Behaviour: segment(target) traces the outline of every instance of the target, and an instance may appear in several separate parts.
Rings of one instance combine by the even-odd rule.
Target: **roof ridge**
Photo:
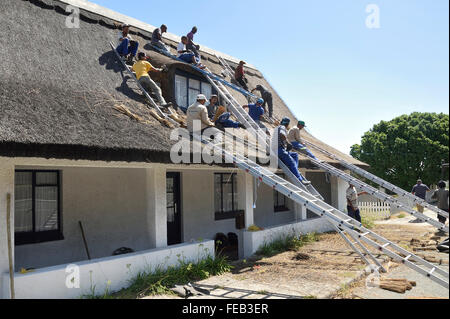
[[[135,28],[140,29],[147,32],[152,32],[158,28],[154,26],[134,18],[125,15],[115,11],[99,5],[86,0],[55,0],[87,11],[98,15],[124,23],[128,24]],[[236,58],[225,53],[217,51],[208,47],[201,45],[200,51],[209,54],[213,56],[216,54],[229,61],[238,64],[241,59]],[[166,32],[163,36],[165,38],[172,41],[179,42],[181,41],[181,37],[171,33]],[[246,67],[257,71],[259,70],[251,64],[246,64]]]

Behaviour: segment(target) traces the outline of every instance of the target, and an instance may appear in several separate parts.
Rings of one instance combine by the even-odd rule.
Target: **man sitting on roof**
[[[269,114],[269,118],[272,118],[273,112],[273,100],[272,93],[265,87],[261,85],[257,85],[256,88],[251,91],[252,94],[255,90],[258,90],[260,92],[261,96],[264,100],[264,102],[263,107],[266,112],[266,103],[268,106]]]
[[[144,88],[147,92],[151,91],[155,94],[159,102],[162,107],[167,107],[173,104],[171,103],[166,103],[166,102],[162,95],[162,91],[150,77],[148,72],[153,71],[160,72],[164,70],[158,69],[153,67],[147,60],[147,55],[143,52],[138,53],[138,61],[133,65],[132,69],[136,74],[136,76],[139,82]]]
[[[245,72],[243,66],[247,63],[243,61],[240,61],[235,71],[235,79],[247,92],[248,90],[248,89],[247,83],[248,81],[245,76]]]
[[[261,122],[261,117],[265,114],[264,110],[262,106],[264,102],[264,100],[260,98],[259,98],[255,104],[252,104],[244,105],[243,108],[249,108],[249,115],[261,128],[265,128],[265,127]]]
[[[187,128],[190,133],[194,133],[194,121],[199,121],[201,126],[200,128],[202,132],[207,128],[215,125],[208,118],[208,113],[206,108],[204,104],[206,103],[207,99],[205,95],[199,94],[197,98],[195,103],[188,107],[187,112],[187,119],[186,117],[187,124]]]
[[[228,112],[226,112],[219,116],[219,117],[215,122],[216,127],[220,129],[223,128],[244,128],[245,130],[245,126],[239,122],[234,121],[230,119],[231,114]]]
[[[163,24],[160,28],[158,28],[153,31],[152,36],[151,45],[158,48],[167,53],[170,54],[170,49],[163,43],[162,38],[162,34],[166,32],[167,32],[167,26]]]
[[[300,137],[300,132],[305,126],[305,122],[303,121],[299,121],[297,126],[290,129],[288,133],[288,140],[292,145],[294,149],[303,153],[312,158],[317,160],[317,159],[304,145]]]
[[[119,44],[116,49],[116,50],[122,57],[126,58],[126,62],[131,65],[133,63],[133,59],[136,55],[138,50],[139,44],[138,42],[133,40],[129,33],[130,26],[127,24],[123,24],[122,27],[122,31],[119,32]]]
[[[298,168],[299,160],[298,153],[290,152],[292,145],[288,142],[287,135],[287,129],[289,128],[290,120],[289,118],[283,118],[279,126],[274,130],[274,134],[272,138],[271,147],[273,151],[277,154],[279,158],[299,180],[301,182],[304,184],[308,184],[309,182],[305,180],[299,172]]]
[[[221,115],[226,112],[227,112],[227,110],[225,106],[219,105],[221,106],[218,106],[215,112],[215,114],[212,120],[214,122],[216,122]]]
[[[188,42],[188,38],[185,36],[183,36],[180,43],[178,44],[177,48],[178,58],[187,63],[192,64],[201,69],[202,69],[206,68],[200,62],[200,60],[196,57],[194,53],[189,50],[186,49],[186,45]]]
[[[218,96],[214,94],[210,96],[210,99],[208,105],[206,105],[208,112],[208,116],[211,120],[213,118],[217,110],[218,98]]]
[[[198,51],[200,48],[200,46],[195,44],[193,41],[194,40],[194,36],[197,32],[198,30],[196,26],[194,26],[191,31],[187,35],[188,42],[186,45],[187,49],[192,51],[200,62],[200,55]]]

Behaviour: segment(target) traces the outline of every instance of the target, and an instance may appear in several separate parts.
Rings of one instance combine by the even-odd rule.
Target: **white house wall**
[[[113,251],[121,247],[129,247],[137,251],[145,250],[155,247],[151,242],[149,221],[147,217],[146,184],[146,173],[144,169],[90,168],[62,168],[61,172],[62,182],[62,225],[64,240],[35,244],[17,246],[15,259],[16,263],[16,269],[32,267],[36,268],[84,260],[87,258],[78,221],[82,222],[91,257],[96,258],[111,256]]]

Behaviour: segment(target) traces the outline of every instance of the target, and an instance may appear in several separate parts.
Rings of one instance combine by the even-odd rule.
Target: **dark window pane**
[[[222,200],[221,187],[221,175],[219,174],[215,174],[214,177],[215,180],[214,185],[214,197],[215,211],[217,212],[221,212],[222,210],[221,204]]]
[[[55,172],[37,172],[36,175],[36,184],[39,185],[57,185],[57,173]]]
[[[35,197],[36,228],[36,232],[44,231],[57,230],[58,228],[58,187],[36,187],[35,192]]]
[[[15,172],[15,209],[14,214],[15,232],[29,232],[33,230],[32,200],[32,172]]]

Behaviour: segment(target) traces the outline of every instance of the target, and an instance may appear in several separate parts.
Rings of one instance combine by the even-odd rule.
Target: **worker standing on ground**
[[[268,108],[269,118],[272,118],[273,114],[273,100],[272,93],[265,87],[261,85],[257,85],[256,88],[251,91],[252,94],[255,90],[258,90],[260,92],[261,96],[264,100],[264,104],[262,105],[265,111],[266,112],[267,112],[266,105],[268,105]]]
[[[298,179],[298,180],[304,184],[310,184],[310,182],[306,181],[299,172],[298,168],[299,162],[298,154],[294,152],[290,152],[292,145],[288,142],[287,135],[287,129],[289,128],[290,120],[289,118],[283,118],[279,126],[275,128],[274,133],[271,144],[272,151],[276,153],[278,157],[289,169]]]
[[[360,212],[358,204],[358,196],[368,193],[364,192],[358,193],[356,190],[355,186],[350,183],[349,182],[349,186],[347,190],[346,189],[347,207],[348,215],[352,218],[356,220],[361,223],[361,219]]]
[[[163,24],[160,28],[158,28],[153,31],[152,36],[151,44],[156,47],[169,54],[170,54],[170,49],[163,43],[162,38],[162,34],[166,32],[167,32],[167,26]]]
[[[317,160],[317,159],[304,145],[304,144],[301,139],[300,134],[301,130],[306,126],[304,121],[299,121],[297,125],[290,129],[288,133],[288,140],[292,145],[294,149],[303,153],[312,158]]]
[[[429,187],[427,185],[423,184],[421,179],[419,179],[418,178],[417,183],[413,188],[412,190],[412,194],[424,200],[426,200],[426,193],[430,191]],[[418,204],[416,205],[418,212],[423,213],[424,211],[424,207]]]
[[[214,126],[214,123],[211,122],[208,117],[208,113],[205,104],[207,100],[206,96],[202,94],[198,94],[197,98],[195,103],[188,107],[186,114],[187,114],[187,128],[190,133],[194,133],[194,121],[199,121],[200,125],[201,133],[208,127]]]
[[[240,61],[235,71],[235,80],[247,91],[249,90],[247,84],[248,81],[245,76],[244,65],[247,63],[243,61]]]
[[[128,24],[123,24],[122,29],[119,33],[118,37],[119,39],[119,43],[116,49],[120,56],[126,59],[126,63],[132,65],[133,63],[133,59],[136,55],[138,50],[139,44],[138,42],[133,40],[131,36],[129,35],[130,27]]]
[[[162,107],[168,107],[172,105],[172,103],[166,103],[165,99],[163,98],[161,89],[157,85],[150,77],[148,72],[153,71],[158,72],[162,72],[162,69],[154,68],[147,60],[146,54],[143,52],[138,53],[138,61],[133,65],[132,70],[136,73],[136,77],[139,82],[144,88],[148,92],[153,92],[156,96],[159,102]]]
[[[449,211],[449,190],[446,190],[446,184],[445,182],[441,180],[438,184],[438,189],[433,193],[432,198],[438,200],[438,208],[448,213]],[[445,224],[447,218],[438,214],[438,220],[443,224]]]

